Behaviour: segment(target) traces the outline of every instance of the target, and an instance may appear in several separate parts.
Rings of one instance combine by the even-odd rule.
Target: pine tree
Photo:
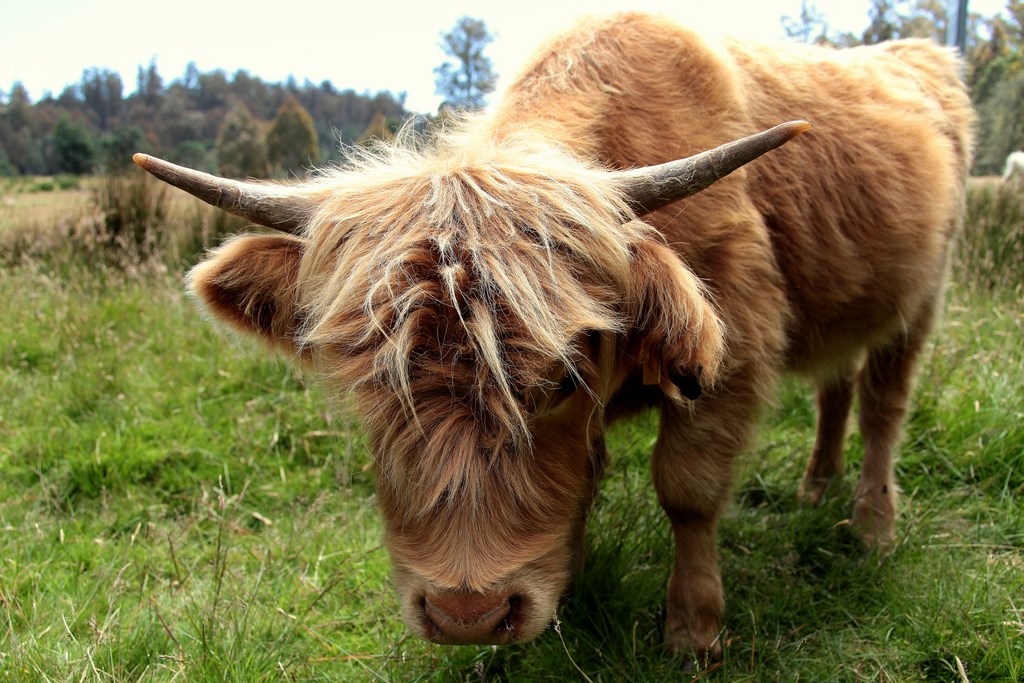
[[[219,168],[222,175],[236,178],[253,177],[262,178],[268,176],[267,150],[259,124],[245,105],[239,102],[227,114],[218,136],[216,149]]]
[[[364,145],[370,143],[374,140],[385,141],[389,141],[395,139],[395,132],[400,122],[394,119],[390,120],[378,111],[369,125],[357,139],[357,143]]]
[[[278,110],[267,134],[266,144],[269,163],[276,173],[280,173],[300,175],[303,170],[317,161],[319,149],[318,138],[313,120],[304,107],[293,97],[289,96]]]

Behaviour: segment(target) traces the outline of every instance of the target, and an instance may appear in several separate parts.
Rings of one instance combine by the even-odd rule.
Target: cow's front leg
[[[717,551],[717,515],[672,507],[663,503],[672,527],[675,544],[675,559],[667,590],[666,641],[675,654],[694,657],[699,666],[722,658],[721,634],[724,600]]]
[[[728,417],[736,411],[713,399],[700,398],[701,406],[697,410],[670,405],[663,412],[659,437],[652,460],[652,473],[659,500],[671,523],[675,544],[675,560],[668,587],[666,625],[666,641],[676,654],[693,655],[699,664],[718,659],[722,656],[721,632],[724,603],[717,549],[717,520],[729,497],[732,458],[745,444],[750,422],[750,415]]]

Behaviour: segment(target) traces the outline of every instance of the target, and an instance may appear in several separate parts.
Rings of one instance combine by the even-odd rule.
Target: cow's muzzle
[[[492,645],[509,643],[517,638],[524,620],[527,600],[521,594],[506,592],[482,593],[460,590],[429,593],[419,598],[420,620],[427,638],[435,643],[451,645]]]

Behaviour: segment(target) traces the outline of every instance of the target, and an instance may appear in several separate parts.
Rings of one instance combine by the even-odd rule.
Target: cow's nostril
[[[514,637],[519,627],[521,621],[522,605],[523,601],[521,596],[517,595],[511,595],[507,600],[509,609],[505,616],[495,629],[494,634],[500,638],[505,637],[510,638]]]

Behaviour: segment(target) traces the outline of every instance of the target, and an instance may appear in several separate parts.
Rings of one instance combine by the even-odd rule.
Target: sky
[[[408,110],[434,113],[441,99],[434,92],[433,69],[446,59],[438,40],[464,14],[483,19],[496,40],[484,52],[492,58],[501,88],[545,37],[567,28],[581,15],[630,10],[662,13],[709,35],[729,34],[754,40],[773,41],[785,38],[780,17],[800,14],[800,0],[452,0],[443,3],[395,1],[378,4],[364,0],[323,2],[318,0],[267,3],[238,0],[177,0],[173,3],[130,0],[6,0],[0,10],[0,91],[21,80],[34,102],[48,92],[58,96],[65,86],[78,82],[87,67],[108,68],[121,74],[126,94],[134,90],[138,67],[154,61],[166,84],[181,77],[192,60],[202,73],[223,68],[229,75],[241,68],[269,82],[285,81],[289,76],[318,83],[328,79],[340,90],[406,92]],[[866,27],[870,0],[816,0],[815,5],[833,30],[859,33]],[[970,0],[970,10],[990,17],[1003,9],[1006,0]]]

